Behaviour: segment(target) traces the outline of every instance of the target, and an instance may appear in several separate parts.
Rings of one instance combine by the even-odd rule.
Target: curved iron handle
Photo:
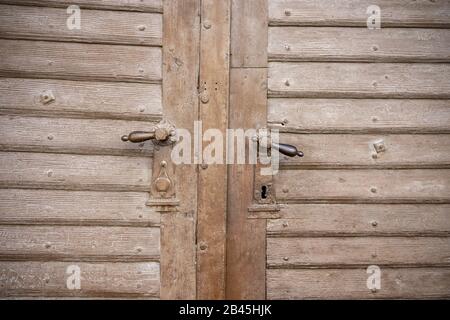
[[[163,120],[161,122],[151,128],[150,131],[134,131],[127,135],[122,136],[121,140],[125,142],[140,143],[144,142],[148,140],[153,140],[153,142],[159,145],[169,145],[176,142],[177,140],[175,127],[167,121]]]
[[[299,157],[303,157],[304,155],[305,154],[301,151],[300,151],[294,146],[288,144],[284,144],[280,143],[281,144],[273,143],[272,142],[271,147],[274,149],[278,151],[282,154],[290,157],[294,157],[298,156]]]

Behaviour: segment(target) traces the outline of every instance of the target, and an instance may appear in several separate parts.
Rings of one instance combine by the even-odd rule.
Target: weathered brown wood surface
[[[275,178],[275,187],[280,211],[273,214],[253,212],[251,218],[276,218],[267,222],[268,244],[267,297],[272,299],[405,298],[443,298],[449,295],[448,267],[449,261],[449,155],[449,59],[448,32],[450,12],[450,1],[337,1],[269,0],[269,106],[268,125],[282,132],[280,140],[298,147],[306,154],[304,158],[281,158],[281,171]],[[381,289],[373,292],[365,286],[368,276],[365,269],[372,264],[381,266]],[[372,4],[381,8],[381,30],[368,30],[366,23],[369,16],[367,9]]]
[[[31,116],[86,118],[130,120],[159,121],[162,114],[161,85],[157,84],[123,83],[118,84],[109,82],[77,81],[38,79],[8,78],[0,78],[0,114],[17,114]],[[48,101],[44,99],[45,95],[53,96],[54,100]]]
[[[269,96],[274,97],[342,98],[438,98],[449,99],[450,83],[448,79],[450,64],[426,63],[322,63],[307,62],[289,63],[271,62],[269,66]]]
[[[0,40],[0,75],[8,77],[43,78],[77,80],[119,81],[128,82],[161,83],[161,48],[151,47],[113,45],[74,43],[20,40]]]
[[[227,165],[222,163],[200,166],[198,177],[197,243],[197,299],[225,299],[226,241],[227,192],[223,192],[227,186]],[[222,133],[226,132],[228,123],[230,32],[231,2],[227,0],[218,1],[210,0],[202,0],[202,21],[200,49],[200,83],[201,99],[199,109],[199,115],[202,122],[203,133],[210,129],[218,130]],[[204,141],[202,146],[207,147],[211,141]],[[225,146],[222,146],[222,154],[226,154]],[[216,155],[220,152],[216,150]]]
[[[381,134],[374,135],[362,134],[281,134],[280,141],[299,146],[305,154],[305,158],[294,158],[282,157],[281,162],[282,168],[296,168],[301,169],[314,168],[318,169],[335,168],[374,168],[378,169],[385,168],[450,168],[450,140],[448,136],[443,134],[392,134],[387,135]],[[375,146],[378,142],[383,144],[385,151],[377,152]]]
[[[12,260],[75,261],[155,261],[159,260],[160,248],[159,244],[160,234],[159,228],[116,227],[43,226],[0,226],[1,237],[0,242],[0,260]]]
[[[38,298],[45,297],[81,297],[86,298],[91,297],[98,298],[102,297],[115,298],[137,298],[141,297],[150,298],[159,298],[160,276],[159,264],[155,262],[136,262],[94,263],[84,262],[80,263],[66,262],[36,262],[1,262],[0,267],[0,285],[2,289],[0,293],[1,298],[18,297]],[[80,290],[69,290],[66,285],[68,276],[67,269],[75,265],[79,267],[81,276],[80,283]]]
[[[269,31],[269,60],[274,61],[323,61],[328,62],[332,61],[405,62],[419,62],[423,61],[446,62],[450,61],[450,30],[446,29],[383,28],[379,30],[369,30],[365,28],[343,28],[305,27],[301,28],[295,27],[271,27]]]
[[[164,118],[170,121],[178,128],[188,129],[192,136],[194,132],[194,121],[198,120],[199,114],[198,86],[199,72],[200,19],[201,9],[199,0],[172,0],[164,2],[163,31],[163,94]],[[196,299],[196,225],[197,199],[197,167],[193,165],[179,165],[173,178],[176,183],[176,189],[177,197],[180,202],[177,213],[163,214],[161,218],[161,299]],[[160,150],[155,156],[155,161],[171,161],[169,152]]]
[[[389,265],[449,265],[450,243],[446,237],[337,237],[291,238],[269,237],[267,241],[267,262],[269,267],[277,267],[288,268],[306,266],[331,266],[362,265],[367,266],[372,264],[380,266]]]
[[[365,0],[345,1],[323,0],[318,1],[300,0],[270,0],[269,5],[270,25],[320,26],[351,26],[366,27],[366,21],[369,16],[366,12],[368,7],[375,4],[381,8],[381,27],[428,27],[445,28],[450,26],[450,5],[448,1],[436,1],[420,0],[416,1],[398,0]]]
[[[268,294],[268,299],[375,299],[379,298],[390,299],[416,299],[449,298],[450,284],[450,268],[383,268],[381,275],[381,289],[373,292],[367,288],[366,284],[368,275],[365,267],[353,269],[305,269],[267,270]]]
[[[74,225],[81,226],[85,225],[108,226],[139,226],[144,227],[159,226],[161,215],[143,204],[148,200],[148,193],[142,192],[102,192],[54,190],[1,189],[0,194],[0,223],[6,225]]]
[[[269,100],[269,112],[268,121],[270,125],[283,132],[302,133],[412,133],[450,133],[450,100],[422,99],[415,100],[405,99],[314,99],[274,98]]]
[[[19,39],[44,40],[75,42],[124,44],[155,46],[162,46],[162,14],[95,10],[82,10],[81,15],[81,30],[71,30],[66,26],[69,15],[64,8],[28,7],[21,6],[0,5],[0,37],[4,38]]]
[[[150,12],[155,12],[162,13],[162,0],[107,0],[109,1],[101,0],[79,0],[76,4],[80,6],[81,9],[97,9],[110,10],[127,11]],[[0,3],[17,5],[32,6],[57,7],[67,8],[69,6],[75,4],[70,0],[0,0]]]
[[[0,152],[0,183],[1,187],[16,188],[82,190],[109,191],[147,191],[151,175],[151,159],[143,157],[99,156],[67,154],[31,153]]]
[[[304,237],[313,236],[365,236],[369,235],[376,236],[400,235],[405,236],[431,236],[435,235],[448,236],[450,232],[450,204],[437,205],[433,204],[343,204],[290,204],[281,206],[280,219],[269,220],[267,226],[268,234],[274,236],[293,236]]]

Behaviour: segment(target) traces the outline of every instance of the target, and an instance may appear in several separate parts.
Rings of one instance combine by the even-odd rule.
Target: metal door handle
[[[144,142],[148,140],[153,140],[153,142],[159,145],[169,145],[175,143],[177,140],[175,127],[167,121],[164,120],[152,127],[151,127],[149,131],[134,131],[128,134],[121,137],[121,140],[125,142],[140,143]]]
[[[294,157],[298,156],[299,157],[303,157],[304,155],[304,153],[303,152],[298,150],[295,146],[287,144],[281,144],[283,143],[278,144],[276,143],[272,143],[271,146],[273,149],[277,150],[282,154],[290,157]]]

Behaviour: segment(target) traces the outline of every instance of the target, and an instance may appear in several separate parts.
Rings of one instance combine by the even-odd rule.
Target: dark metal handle
[[[304,155],[305,154],[301,151],[300,151],[294,146],[288,144],[284,144],[280,143],[281,144],[273,143],[271,145],[273,149],[277,150],[282,154],[290,157],[294,157],[298,156],[299,157],[303,157]]]
[[[168,145],[175,143],[177,140],[175,127],[168,121],[163,120],[156,125],[150,128],[150,131],[134,131],[127,135],[122,136],[121,140],[125,142],[140,143],[144,142],[148,140],[153,140],[153,142],[161,146]]]

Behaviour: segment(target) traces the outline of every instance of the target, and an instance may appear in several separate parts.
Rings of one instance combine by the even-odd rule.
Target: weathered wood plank
[[[266,220],[247,219],[248,208],[253,202],[254,165],[231,165],[228,171],[228,191],[227,240],[227,280],[226,295],[227,299],[265,299],[265,272],[266,250]],[[266,92],[267,70],[263,68],[235,68],[230,71],[230,104],[229,127],[233,129],[247,129],[265,126],[267,97]]]
[[[0,193],[0,224],[45,225],[75,225],[142,226],[158,226],[160,222],[160,214],[145,205],[148,198],[148,193],[117,192],[95,192],[73,191],[39,190],[2,189]]]
[[[281,206],[280,215],[281,219],[268,220],[267,225],[268,234],[275,236],[302,236],[300,237],[331,235],[337,236],[342,235],[364,236],[369,235],[419,235],[423,236],[440,235],[450,235],[450,205],[446,204],[438,205],[384,205],[362,204],[355,205],[349,204],[290,204]]]
[[[227,184],[227,165],[212,165],[199,171],[197,191],[198,195],[197,224],[197,241],[198,245],[197,254],[197,299],[205,300],[218,299],[225,299],[226,241],[227,192],[224,192],[224,188]],[[200,66],[200,83],[203,96],[207,95],[209,100],[200,107],[200,115],[203,133],[210,129],[220,130],[224,134],[228,126],[229,99],[230,39],[231,0],[220,1],[210,0],[201,0],[202,20],[211,25],[209,29],[204,25],[201,30],[200,53],[201,57]],[[202,145],[205,149],[208,143],[204,141]],[[224,145],[222,151],[224,155],[226,151]]]
[[[267,238],[267,262],[269,267],[277,267],[325,266],[368,265],[372,264],[379,265],[450,265],[450,243],[449,238],[445,237],[434,238],[430,237],[359,237],[291,238],[276,238]]]
[[[155,261],[159,259],[160,245],[160,228],[113,227],[45,226],[0,226],[0,260],[42,260],[75,261]]]
[[[156,121],[160,120],[162,115],[161,85],[157,84],[114,83],[102,82],[87,82],[58,80],[6,78],[0,78],[0,114],[21,114],[50,117],[101,118],[110,119]],[[49,98],[52,93],[54,100],[50,101],[44,99],[46,94]]]
[[[83,10],[81,14],[81,30],[70,30],[67,26],[67,20],[69,16],[65,9],[53,8],[0,5],[0,38],[42,40],[114,44],[127,44],[153,46],[162,46],[162,14],[109,11],[91,10]]]
[[[448,204],[450,191],[450,170],[431,170],[425,169],[403,170],[354,170],[283,170],[275,177],[277,197],[279,201],[296,202],[372,203],[420,203],[424,202],[437,203],[444,202]]]
[[[232,6],[231,43],[231,67],[237,68],[242,67],[261,67],[265,68],[267,65],[268,55],[267,51],[268,43],[268,0],[232,0]]]
[[[201,0],[172,0],[164,2],[163,31],[163,94],[164,118],[172,122],[176,127],[186,129],[194,137],[194,121],[199,120],[199,76],[201,5]],[[176,196],[179,201],[178,212],[161,215],[161,299],[196,299],[196,225],[197,199],[197,165],[178,165],[172,178],[176,181]],[[155,154],[154,162],[157,166],[161,161],[165,161],[171,166],[170,148],[163,148]]]
[[[269,61],[324,61],[328,62],[337,61],[384,62],[448,62],[450,58],[450,30],[444,29],[383,28],[376,31],[361,28],[285,27],[271,27],[269,31]]]
[[[160,83],[161,79],[161,48],[151,47],[71,43],[40,41],[16,40],[0,40],[0,76],[79,80]]]
[[[395,135],[329,134],[281,134],[280,141],[298,146],[306,155],[302,158],[291,158],[283,156],[281,160],[281,165],[286,168],[315,168],[319,169],[330,168],[346,168],[350,167],[359,168],[369,167],[380,168],[450,168],[450,136],[445,134],[433,135],[429,134],[423,135],[416,134],[412,135],[403,134]],[[375,148],[381,141],[385,151],[377,152]]]
[[[144,157],[140,158],[136,157],[98,156],[34,153],[20,153],[0,152],[0,186],[10,188],[35,188],[81,190],[128,191],[147,191],[150,184],[151,171],[151,158]]]
[[[0,297],[4,298],[23,297],[77,297],[96,297],[100,296],[112,298],[117,297],[159,297],[160,280],[159,275],[159,263],[154,262],[136,263],[81,263],[59,262],[12,262],[2,261],[0,265]],[[69,267],[74,265],[78,266],[80,271],[80,290],[71,290],[67,288],[67,280],[70,275],[67,271]]]
[[[450,98],[450,64],[394,63],[319,63],[309,62],[289,63],[271,62],[269,66],[269,93],[270,97],[279,96],[286,97],[355,98]]]
[[[368,273],[365,267],[358,269],[331,269],[307,270],[303,269],[297,270],[267,270],[268,299],[375,299],[379,298],[402,299],[449,298],[450,289],[450,268],[381,268],[381,289],[374,292],[367,288]]]
[[[48,152],[61,153],[89,154],[108,155],[122,155],[151,156],[153,152],[153,143],[134,144],[121,142],[120,136],[128,133],[133,130],[147,130],[155,123],[137,121],[74,119],[31,117],[0,116],[0,149],[4,151]]]
[[[441,100],[367,99],[296,99],[274,98],[269,100],[269,112],[268,121],[271,126],[285,132],[306,133],[351,133],[355,132],[376,133],[436,133],[450,132],[450,100]]]
[[[323,0],[319,1],[297,0],[269,0],[269,12],[271,25],[323,26],[357,26],[366,27],[366,22],[369,16],[366,12],[368,7],[375,4],[381,8],[381,27],[435,27],[444,28],[450,26],[450,4],[447,0],[441,1],[435,1],[421,0],[417,1],[397,0],[368,0],[346,1]]]
[[[82,9],[99,9],[110,10],[127,11],[150,12],[162,13],[162,0],[110,0],[106,1],[102,0],[79,0],[75,3]],[[69,6],[75,4],[70,0],[0,0],[0,3],[17,5],[32,6],[40,6],[49,7],[66,8]]]

